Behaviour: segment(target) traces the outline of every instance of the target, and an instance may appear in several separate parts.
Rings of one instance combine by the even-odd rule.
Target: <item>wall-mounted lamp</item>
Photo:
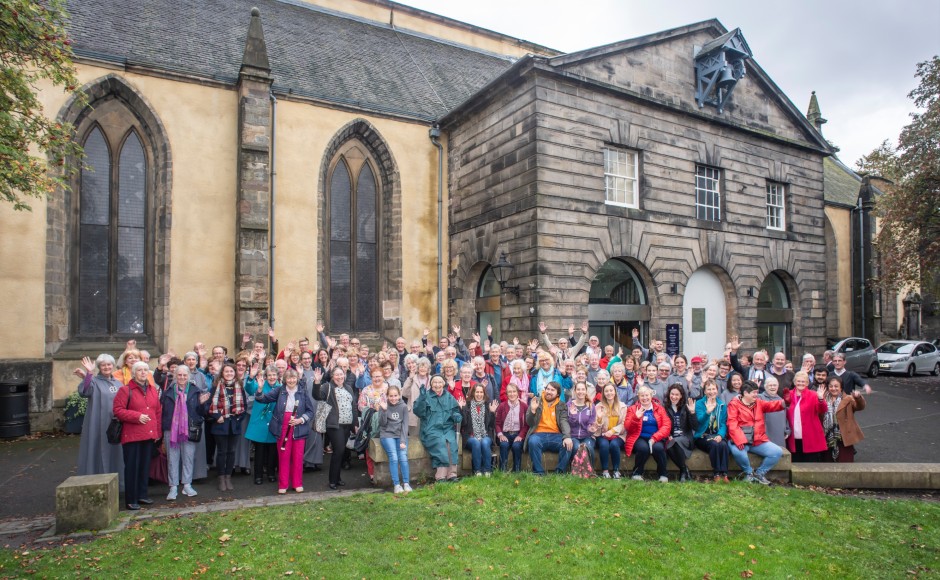
[[[491,267],[498,283],[499,283],[501,290],[511,293],[518,297],[519,295],[519,286],[510,286],[506,284],[513,270],[513,266],[508,260],[505,252],[501,252],[500,258],[496,264]]]
[[[678,292],[678,284],[673,282],[670,286],[670,293],[673,294],[677,294]]]

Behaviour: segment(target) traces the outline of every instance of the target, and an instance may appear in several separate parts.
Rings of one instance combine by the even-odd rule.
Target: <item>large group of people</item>
[[[853,415],[864,408],[869,387],[859,375],[845,370],[844,357],[826,352],[820,365],[810,353],[793,365],[784,353],[744,352],[734,335],[721,355],[667,353],[661,340],[642,345],[636,328],[629,353],[620,345],[602,345],[583,322],[577,339],[574,325],[554,344],[541,323],[538,338],[496,342],[491,327],[465,341],[458,326],[433,344],[428,330],[410,344],[402,337],[375,350],[349,334],[329,337],[320,323],[316,341],[292,340],[280,351],[273,329],[263,341],[246,334],[238,354],[230,359],[227,347],[197,344],[180,358],[170,351],[155,362],[131,340],[116,361],[109,353],[82,360],[79,394],[90,399],[79,454],[79,474],[118,472],[129,510],[151,503],[147,482],[159,466],[166,475],[169,500],[198,495],[192,481],[205,478],[214,464],[220,492],[233,490],[232,474],[254,472],[254,483],[277,482],[277,493],[302,492],[304,469],[319,470],[329,454],[328,485],[333,491],[345,485],[341,471],[358,455],[374,479],[373,457],[352,451],[357,438],[374,437],[387,456],[395,493],[411,492],[408,441],[417,436],[429,457],[436,482],[458,481],[461,446],[469,455],[474,476],[489,476],[494,469],[521,471],[525,454],[535,475],[545,474],[545,452],[557,454],[554,471],[564,474],[575,457],[578,465],[600,463],[599,477],[644,479],[648,458],[653,457],[658,481],[669,482],[669,462],[675,465],[680,483],[695,479],[686,463],[697,449],[709,455],[713,481],[729,481],[729,457],[735,460],[745,481],[769,484],[767,477],[787,448],[794,461],[853,461],[856,444],[864,437]],[[121,422],[120,448],[105,437],[113,417]],[[621,473],[622,456],[634,457],[632,470]],[[762,458],[759,467],[752,469],[749,454]]]

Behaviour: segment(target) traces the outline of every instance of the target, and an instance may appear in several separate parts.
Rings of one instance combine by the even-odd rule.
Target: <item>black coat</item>
[[[259,403],[267,403],[276,402],[268,428],[270,433],[276,438],[281,437],[288,395],[286,386],[282,385],[266,393],[258,391],[254,400]],[[292,432],[292,439],[305,439],[309,434],[314,416],[314,402],[308,398],[306,390],[298,386],[295,396],[294,416],[305,420],[302,424],[295,425]]]
[[[197,423],[202,423],[207,415],[209,406],[209,401],[200,404],[198,400],[200,395],[206,392],[198,389],[194,383],[188,383],[187,390],[186,403],[188,414],[191,419],[198,419]],[[164,432],[171,429],[176,402],[177,391],[175,381],[169,385],[169,386],[162,394],[160,399],[162,407],[161,426]]]

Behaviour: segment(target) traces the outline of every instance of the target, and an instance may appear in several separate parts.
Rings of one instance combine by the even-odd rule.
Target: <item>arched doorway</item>
[[[590,334],[599,337],[601,345],[614,344],[623,345],[625,351],[629,352],[632,347],[632,328],[640,329],[640,342],[646,345],[651,310],[648,304],[646,289],[638,273],[627,263],[618,259],[610,259],[597,271],[591,286],[589,298],[589,314]]]
[[[759,349],[764,349],[771,354],[782,351],[792,360],[793,355],[791,351],[791,326],[793,319],[793,315],[789,293],[784,282],[778,274],[772,272],[767,276],[762,284],[758,297],[757,322],[757,344]]]
[[[480,279],[476,294],[477,328],[484,340],[486,340],[485,334],[487,325],[491,325],[493,329],[492,335],[494,340],[499,342],[501,333],[501,293],[499,284],[491,267],[487,267]]]
[[[683,301],[683,340],[679,350],[689,356],[698,355],[704,352],[710,357],[719,357],[723,353],[727,338],[727,310],[725,290],[718,276],[708,268],[700,268],[693,273],[686,286]]]

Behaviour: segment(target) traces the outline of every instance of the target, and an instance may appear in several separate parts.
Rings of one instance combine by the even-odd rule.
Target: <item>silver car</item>
[[[841,353],[845,356],[846,364],[845,369],[861,374],[865,374],[871,378],[877,377],[880,369],[878,361],[878,357],[871,342],[864,338],[854,337],[849,337],[836,342],[831,348],[834,354]]]
[[[905,374],[909,377],[913,377],[916,373],[930,373],[935,376],[940,375],[940,349],[928,342],[908,340],[897,340],[885,343],[878,347],[877,352],[879,367],[882,372]]]

